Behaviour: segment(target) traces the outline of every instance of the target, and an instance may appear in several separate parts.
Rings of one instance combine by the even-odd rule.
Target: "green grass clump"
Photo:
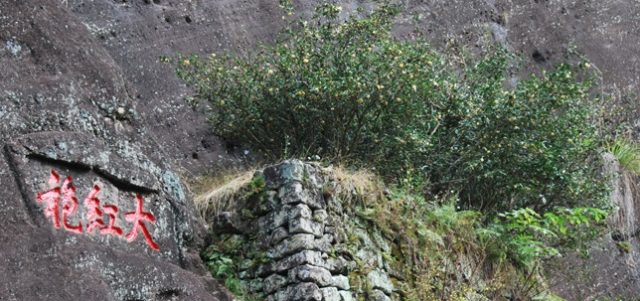
[[[626,170],[636,175],[640,175],[640,146],[632,143],[625,140],[617,139],[608,149],[610,153],[612,153],[617,160],[620,165]]]

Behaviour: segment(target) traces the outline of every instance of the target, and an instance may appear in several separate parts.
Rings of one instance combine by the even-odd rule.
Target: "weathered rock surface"
[[[100,51],[98,61],[109,58],[121,72],[120,79],[127,83],[129,96],[137,107],[139,120],[147,126],[146,138],[162,141],[163,148],[151,148],[147,151],[171,161],[189,171],[197,172],[232,163],[222,143],[212,135],[212,130],[206,122],[205,108],[194,111],[183,99],[190,93],[175,76],[173,66],[161,62],[160,57],[178,52],[208,54],[215,51],[249,52],[257,44],[271,42],[285,23],[276,0],[237,1],[171,0],[148,1],[144,0],[110,1],[60,0],[58,6],[68,12],[69,16],[57,16],[57,20],[74,17],[81,26],[86,28],[85,34],[74,33],[96,44],[87,51]],[[526,58],[524,64],[529,71],[547,67],[564,60],[571,49],[580,52],[602,71],[607,88],[618,89],[624,93],[637,93],[640,76],[640,24],[638,3],[631,1],[564,1],[498,0],[476,1],[402,0],[406,12],[398,19],[396,30],[399,36],[408,37],[414,33],[413,24],[418,19],[418,26],[438,49],[458,48],[462,45],[475,48],[485,43],[500,43]],[[296,17],[310,14],[318,2],[305,0],[296,0]],[[362,7],[372,7],[372,1],[356,0],[338,0],[346,12]],[[8,36],[3,40],[7,53],[17,49],[21,44]],[[100,76],[106,77],[106,69]]]
[[[153,139],[147,137],[133,92],[118,65],[78,19],[70,13],[62,1],[3,1],[0,5],[0,134],[2,141],[0,164],[0,300],[231,300],[230,296],[203,268],[199,253],[201,242],[201,225],[178,175],[150,149],[162,149]],[[146,212],[139,223],[133,218],[138,210]]]

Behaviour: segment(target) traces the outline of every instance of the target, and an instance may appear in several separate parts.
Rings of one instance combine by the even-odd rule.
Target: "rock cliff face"
[[[0,160],[0,221],[1,227],[0,300],[230,300],[229,296],[205,271],[199,258],[201,225],[179,177],[156,150],[163,150],[142,123],[141,108],[119,66],[90,33],[87,28],[58,1],[3,1],[0,5],[0,63],[3,67],[0,77],[0,136],[3,142]]]
[[[183,52],[207,53],[218,50],[249,51],[258,43],[271,41],[283,24],[276,0],[239,1],[107,0],[7,0],[0,2],[0,134],[3,143],[0,159],[0,255],[0,300],[228,300],[223,288],[208,276],[197,254],[202,246],[201,223],[197,220],[191,200],[181,182],[181,174],[199,174],[206,170],[236,163],[236,159],[212,133],[203,109],[192,110],[183,99],[189,92],[174,76],[173,67],[162,63],[159,56]],[[606,87],[638,93],[640,40],[639,9],[635,1],[434,1],[405,1],[407,12],[398,22],[397,34],[411,36],[410,24],[415,16],[438,48],[451,47],[453,39],[472,48],[486,40],[503,44],[526,56],[531,70],[561,61],[573,45],[603,71]],[[328,298],[358,293],[358,284],[351,281],[348,289],[339,269],[314,270],[303,265],[300,269],[258,274],[261,279],[273,275],[274,285],[260,290],[269,296],[286,300],[296,283],[303,283],[310,296]],[[317,230],[322,210],[331,210],[330,203],[307,205],[310,217],[300,215],[297,226],[272,224],[261,231],[285,234],[289,247],[308,255],[337,245],[338,221],[324,220],[324,231]],[[71,175],[79,205],[75,209],[70,197],[59,203],[60,216],[46,215],[47,203],[37,195],[57,186],[49,183],[53,169],[58,173],[62,193],[65,178]],[[92,209],[84,200],[97,184],[105,225],[111,222],[109,213],[118,207],[117,224],[124,232],[121,236],[87,231]],[[616,280],[616,270],[598,268],[611,263],[626,264],[615,252],[604,252],[603,259],[586,263],[604,272],[600,291],[640,288],[634,277]],[[137,225],[126,220],[126,213],[136,211],[136,195],[143,197],[143,210],[152,213],[156,222],[144,222],[160,251],[154,251],[140,229],[138,238],[129,243],[124,237]],[[383,276],[372,274],[373,292],[383,300],[394,295]],[[579,292],[590,283],[570,287],[557,286],[569,300],[580,300]],[[297,14],[309,13],[315,1],[296,1]],[[372,4],[356,0],[340,2],[348,10]],[[291,209],[283,195],[273,212]],[[294,246],[302,240],[314,246],[306,251]],[[275,250],[269,256],[292,256]],[[325,235],[334,235],[332,242],[326,242]],[[303,256],[309,260],[320,260],[313,255]],[[375,271],[383,266],[376,260]],[[55,229],[55,219],[62,224]]]
[[[638,203],[638,177],[624,170],[611,154],[606,154],[605,159],[605,170],[610,176],[612,182],[611,201],[617,206],[611,213],[609,224],[613,232],[598,240],[591,243],[588,257],[572,254],[559,260],[552,261],[547,265],[553,289],[571,300],[595,300],[604,298],[628,300],[636,299],[640,294],[639,284],[640,274],[637,268],[637,264],[640,259],[640,243],[638,239],[640,215],[636,212],[640,207]]]

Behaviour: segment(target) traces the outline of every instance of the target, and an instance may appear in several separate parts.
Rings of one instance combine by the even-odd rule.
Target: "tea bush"
[[[457,194],[468,207],[485,209],[511,209],[526,206],[542,209],[563,205],[594,203],[601,199],[604,185],[599,177],[596,131],[590,120],[592,111],[589,74],[585,64],[559,66],[550,72],[520,80],[511,89],[506,86],[512,57],[505,50],[495,49],[476,59],[459,59],[438,53],[424,40],[400,40],[391,35],[392,20],[399,10],[395,6],[384,4],[365,17],[340,17],[340,6],[323,3],[309,21],[300,20],[291,24],[277,43],[245,56],[222,55],[178,57],[178,75],[197,91],[194,100],[207,102],[212,109],[211,120],[216,133],[231,143],[247,145],[267,159],[318,156],[327,161],[373,168],[390,182],[418,184],[432,194]]]

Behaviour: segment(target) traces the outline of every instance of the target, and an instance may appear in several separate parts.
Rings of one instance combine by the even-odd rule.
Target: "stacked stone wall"
[[[236,210],[220,212],[212,229],[214,233],[214,244],[230,239],[243,242],[241,246],[243,257],[240,263],[240,279],[251,292],[269,301],[300,300],[330,301],[369,300],[393,300],[397,290],[385,268],[386,264],[382,254],[388,251],[389,243],[379,235],[370,234],[371,227],[346,211],[339,197],[332,193],[338,185],[328,170],[315,165],[294,160],[268,167],[254,176],[254,181],[265,181],[261,191],[243,195],[244,199],[237,199]]]

